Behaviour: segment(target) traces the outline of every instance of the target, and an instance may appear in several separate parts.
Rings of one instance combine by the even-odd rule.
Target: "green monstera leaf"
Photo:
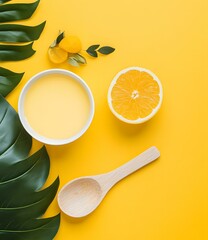
[[[24,45],[7,45],[3,44],[2,46],[0,43],[0,61],[16,61],[23,60],[32,56],[35,52],[32,47],[33,43],[34,42]]]
[[[25,73],[16,73],[4,68],[0,67],[0,94],[5,97],[16,87],[21,80],[24,74]]]
[[[56,179],[51,185],[46,188],[43,188],[48,176],[50,168],[50,160],[45,147],[44,146],[38,151],[32,155],[28,156],[31,148],[32,142],[31,136],[25,131],[16,112],[4,98],[4,97],[0,95],[0,240],[32,240],[36,239],[43,240],[52,240],[57,233],[60,223],[60,214],[49,218],[42,218],[43,214],[44,214],[56,195],[59,185],[59,178]]]
[[[38,6],[40,0],[37,1],[32,3],[18,3],[8,4],[4,4],[0,6],[0,22],[7,22],[11,21],[22,20],[30,18],[33,14]],[[5,2],[7,1],[2,1]]]
[[[49,218],[43,218],[43,215],[53,200],[57,192],[59,184],[59,177],[51,185],[46,188],[44,186],[48,176],[50,168],[50,160],[45,147],[43,147],[31,156],[29,154],[32,144],[32,138],[25,130],[22,125],[16,112],[4,98],[16,87],[23,77],[24,73],[16,73],[0,66],[0,240],[52,240],[57,233],[60,223],[60,214]],[[28,26],[17,24],[0,24],[0,43],[0,56],[0,61],[16,61],[23,60],[32,56],[35,52],[32,48],[33,42],[39,38],[45,26],[45,21],[39,25],[35,26]],[[3,23],[12,21],[28,19],[32,16],[40,1],[38,0],[32,3],[13,3],[5,4],[11,0],[0,0],[0,22]],[[28,42],[28,44],[19,44],[17,43]]]
[[[40,24],[36,26],[28,26],[20,24],[0,24],[0,61],[18,61],[26,59],[32,56],[36,52],[32,47],[34,41],[38,40],[45,26],[45,21]],[[35,11],[39,4],[40,0],[38,0],[32,3],[14,3],[4,4],[11,1],[9,0],[0,0],[0,23],[8,22],[18,20],[23,20],[31,17]],[[5,97],[17,86],[21,79],[23,75],[22,73],[16,73],[1,67],[0,70],[0,94]],[[18,44],[24,42],[24,43],[28,42],[28,44]]]
[[[10,1],[12,0],[0,0],[0,4],[5,3]]]
[[[1,42],[16,42],[14,43],[21,42],[28,42],[33,41],[38,39],[44,28],[46,22],[44,22],[36,26],[28,26],[17,24],[0,24],[0,38]]]

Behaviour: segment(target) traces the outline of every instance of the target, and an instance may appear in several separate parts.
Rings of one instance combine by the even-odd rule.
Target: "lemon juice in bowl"
[[[88,86],[80,77],[73,73],[66,70],[58,69],[50,69],[42,72],[36,75],[27,83],[23,89],[19,99],[19,113],[21,122],[27,131],[36,139],[46,144],[57,145],[65,144],[73,141],[80,137],[89,127],[93,118],[94,112],[94,102],[92,94]]]

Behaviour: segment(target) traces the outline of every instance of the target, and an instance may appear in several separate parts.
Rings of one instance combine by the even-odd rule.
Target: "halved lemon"
[[[138,67],[130,67],[121,71],[115,76],[110,85],[108,92],[108,102],[110,109],[115,116],[122,121],[127,123],[134,124],[139,124],[145,122],[150,119],[156,114],[160,107],[162,102],[163,94],[162,84],[156,75],[149,70],[144,68]]]
[[[58,64],[65,62],[68,58],[68,53],[64,50],[60,48],[57,46],[53,47],[49,47],[48,52],[48,56],[51,62]]]

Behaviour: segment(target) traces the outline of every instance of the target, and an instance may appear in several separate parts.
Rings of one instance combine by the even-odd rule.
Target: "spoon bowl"
[[[87,215],[91,212],[98,206],[102,199],[102,190],[100,185],[95,179],[91,178],[83,177],[85,178],[81,178],[75,179],[76,180],[70,182],[70,184],[65,185],[59,194],[59,205],[60,205],[63,212],[68,215],[72,217],[81,217]]]
[[[64,185],[60,191],[58,195],[58,203],[61,210],[66,214],[71,217],[78,218],[86,216],[95,210],[99,205],[105,196],[112,187],[118,182],[130,174],[141,168],[151,162],[157,159],[161,155],[156,147],[151,147],[130,161],[118,168],[110,172],[103,174],[93,176],[83,177],[78,178],[71,181]]]

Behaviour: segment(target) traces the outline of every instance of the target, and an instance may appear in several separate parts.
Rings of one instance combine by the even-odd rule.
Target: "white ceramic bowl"
[[[32,137],[41,142],[46,144],[53,145],[61,145],[70,143],[81,137],[86,131],[89,127],[93,119],[94,113],[94,99],[92,93],[90,89],[83,79],[74,73],[66,70],[60,69],[50,69],[41,72],[33,76],[26,84],[22,90],[22,91],[20,95],[18,105],[18,109],[20,120],[26,130]],[[25,116],[24,109],[24,105],[25,97],[28,91],[34,82],[40,79],[45,76],[49,75],[52,74],[58,74],[68,76],[81,85],[81,87],[86,91],[88,98],[89,96],[90,109],[90,113],[88,119],[82,129],[75,135],[68,137],[70,138],[58,139],[54,139],[43,136],[36,132],[30,125]]]

